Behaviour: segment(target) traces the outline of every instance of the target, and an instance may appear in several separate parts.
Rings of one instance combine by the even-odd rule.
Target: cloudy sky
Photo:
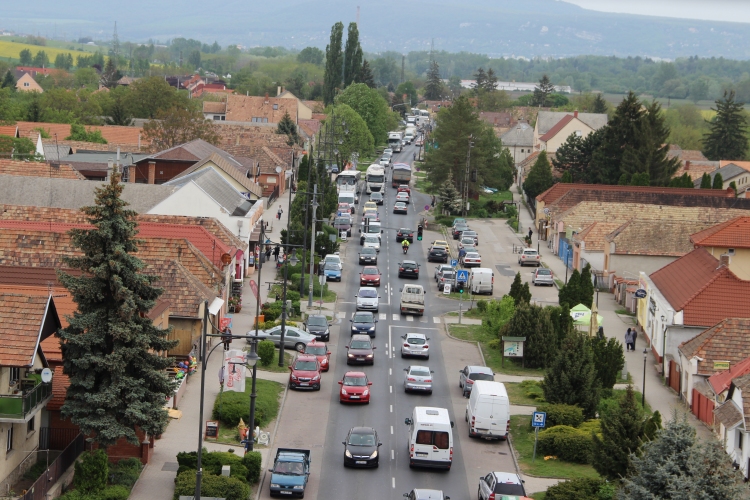
[[[750,23],[750,1],[744,0],[563,0],[569,3],[575,4],[585,8],[600,11],[658,16],[734,22]]]

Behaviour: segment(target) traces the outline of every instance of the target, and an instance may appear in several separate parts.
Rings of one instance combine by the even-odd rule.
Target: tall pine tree
[[[594,300],[594,287],[592,279],[591,268],[590,264],[588,262],[581,272],[580,280],[579,293],[577,303],[583,303],[586,307],[591,308]]]
[[[594,100],[592,108],[592,112],[595,113],[603,114],[607,113],[608,109],[608,104],[603,98],[601,93],[597,93]]]
[[[555,90],[554,86],[545,73],[535,88],[533,92],[531,103],[534,106],[546,107],[550,105],[550,96]]]
[[[720,173],[716,173],[713,178],[712,186],[712,189],[723,190],[723,179],[721,174]]]
[[[486,88],[487,75],[482,67],[479,67],[474,75],[475,82],[470,86],[475,93]]]
[[[352,22],[348,27],[347,39],[344,54],[344,88],[357,80],[360,74],[363,62],[362,50],[360,46],[358,28],[356,23]]]
[[[554,180],[552,174],[551,166],[548,160],[546,151],[541,151],[534,164],[531,168],[523,184],[523,188],[526,195],[532,199],[548,189],[554,184]]]
[[[601,429],[601,439],[596,433],[592,433],[593,447],[592,465],[600,475],[612,481],[618,480],[626,475],[628,471],[630,454],[635,454],[639,449],[643,433],[644,421],[641,409],[636,402],[632,385],[628,385],[625,396],[620,399],[617,410],[605,412],[601,415],[600,421]]]
[[[336,95],[336,91],[341,88],[343,75],[342,76],[343,62],[342,41],[344,26],[342,22],[338,22],[333,25],[330,37],[330,41],[326,48],[326,59],[324,77],[323,99],[326,106],[332,104]]]
[[[568,279],[568,283],[562,286],[558,293],[559,300],[558,301],[560,305],[566,304],[570,308],[576,307],[579,303],[581,280],[581,276],[579,271],[575,268]]]
[[[357,78],[357,83],[364,83],[369,87],[373,89],[377,87],[371,67],[368,61],[365,59],[362,63],[360,73]]]
[[[177,345],[177,341],[167,341],[168,330],[158,329],[147,315],[163,291],[152,284],[160,278],[142,273],[144,264],[133,254],[137,252],[137,233],[136,212],[125,208],[127,204],[121,198],[123,187],[118,173],[114,172],[108,185],[96,189],[96,205],[81,209],[88,217],[94,229],[71,229],[72,244],[84,255],[64,259],[68,267],[83,272],[79,276],[58,271],[58,279],[70,292],[77,306],[68,326],[59,332],[62,342],[63,372],[70,377],[70,384],[61,411],[62,415],[103,446],[111,446],[123,437],[133,444],[139,444],[136,429],[140,428],[151,436],[162,434],[169,420],[163,402],[172,394],[174,387],[165,371],[173,359],[158,355]]]
[[[427,72],[427,80],[425,85],[424,98],[428,100],[440,100],[443,92],[443,83],[440,74],[438,63],[433,59]]]
[[[743,112],[743,104],[735,102],[735,91],[725,91],[722,99],[715,101],[716,108],[711,108],[717,113],[709,123],[709,131],[703,138],[703,154],[711,161],[728,160],[743,160],[747,151],[747,133],[748,123],[747,118]]]
[[[711,181],[712,183],[711,176],[707,173],[705,171],[701,178],[700,189],[711,189],[712,187]]]

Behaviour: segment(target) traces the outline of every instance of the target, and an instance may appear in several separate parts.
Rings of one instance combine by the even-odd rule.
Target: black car
[[[398,230],[396,237],[396,242],[400,243],[404,240],[408,240],[410,243],[414,243],[414,231],[406,228],[402,228]]]
[[[406,260],[399,264],[398,277],[402,277],[419,278],[419,265],[414,261]]]
[[[384,198],[382,193],[380,192],[372,192],[370,196],[370,201],[374,202],[378,205],[383,205],[384,203]]]
[[[360,311],[355,313],[354,318],[350,320],[351,324],[351,335],[360,334],[366,334],[373,338],[376,333],[376,324],[378,321],[372,312],[368,311]]]
[[[367,264],[376,265],[377,263],[378,255],[376,249],[372,247],[364,247],[359,253],[359,264]]]
[[[463,231],[469,230],[469,226],[465,224],[457,224],[453,227],[452,231],[452,235],[454,240],[458,240],[460,236]]]
[[[319,340],[325,342],[329,341],[330,337],[330,329],[329,331],[330,324],[325,315],[310,315],[305,322],[304,325],[307,332],[313,335]]]
[[[377,433],[373,428],[367,427],[353,427],[349,432],[345,441],[341,442],[345,445],[344,462],[344,467],[378,467],[379,463],[379,457],[378,448],[383,444],[378,441]]]
[[[444,248],[438,247],[430,249],[427,258],[427,262],[439,262],[448,263],[448,254]]]

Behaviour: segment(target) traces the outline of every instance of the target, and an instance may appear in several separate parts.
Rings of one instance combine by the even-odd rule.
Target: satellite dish
[[[277,174],[282,172],[282,168],[279,166],[277,166],[275,170]]]
[[[49,368],[44,368],[41,373],[41,378],[43,383],[49,383],[51,382],[53,373],[52,372]]]
[[[221,262],[226,265],[227,264],[229,264],[232,260],[231,254],[225,253],[221,255]]]

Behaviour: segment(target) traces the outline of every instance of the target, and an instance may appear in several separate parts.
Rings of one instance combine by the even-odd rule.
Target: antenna
[[[360,19],[360,7],[358,4],[357,8],[356,21],[357,26],[359,25]]]

